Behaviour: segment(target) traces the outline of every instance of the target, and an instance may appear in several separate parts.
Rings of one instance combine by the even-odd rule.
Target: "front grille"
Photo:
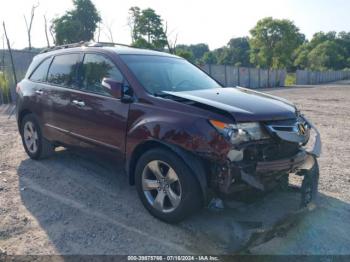
[[[272,161],[291,157],[298,153],[299,149],[299,145],[296,143],[291,143],[282,141],[276,142],[270,139],[269,143],[259,144],[250,146],[245,149],[244,154],[244,160],[249,161]]]

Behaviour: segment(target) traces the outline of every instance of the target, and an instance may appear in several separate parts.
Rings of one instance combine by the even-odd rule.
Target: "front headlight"
[[[245,142],[256,140],[260,140],[269,138],[269,135],[267,133],[258,122],[252,122],[233,124],[228,124],[220,121],[214,120],[209,120],[210,123],[227,139],[233,144],[235,145],[240,143]]]

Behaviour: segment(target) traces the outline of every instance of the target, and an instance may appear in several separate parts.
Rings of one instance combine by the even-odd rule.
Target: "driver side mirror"
[[[115,80],[108,78],[103,78],[102,82],[102,86],[114,97],[118,99],[121,99],[123,95],[123,83],[115,81]]]

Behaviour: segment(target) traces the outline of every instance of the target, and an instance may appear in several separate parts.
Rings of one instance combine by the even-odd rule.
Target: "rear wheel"
[[[27,154],[31,158],[36,160],[46,158],[52,155],[54,151],[54,147],[48,140],[43,137],[41,129],[39,124],[36,118],[33,114],[29,114],[25,116],[21,122],[21,133],[23,145]]]
[[[136,185],[139,196],[143,204],[152,215],[166,222],[172,223],[179,222],[193,213],[201,207],[201,193],[199,184],[186,164],[174,153],[168,150],[162,149],[153,149],[142,155],[137,164],[135,171]]]

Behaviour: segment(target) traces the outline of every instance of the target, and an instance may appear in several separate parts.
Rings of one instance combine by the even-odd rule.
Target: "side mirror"
[[[115,80],[108,78],[104,78],[102,81],[102,86],[114,97],[118,99],[121,99],[123,95],[123,83],[115,81]]]

